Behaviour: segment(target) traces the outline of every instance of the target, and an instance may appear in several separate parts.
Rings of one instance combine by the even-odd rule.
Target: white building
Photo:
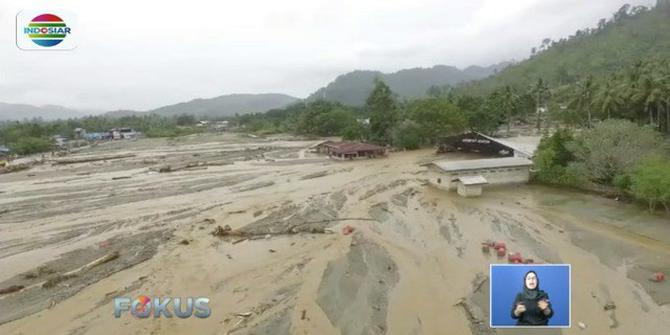
[[[530,160],[520,157],[505,157],[503,158],[497,158],[453,161],[447,160],[436,161],[428,164],[429,169],[428,176],[430,184],[438,188],[450,191],[459,189],[459,184],[463,185],[464,193],[470,194],[477,192],[477,189],[465,192],[468,187],[478,185],[480,188],[485,185],[495,185],[521,183],[528,183],[532,164]]]

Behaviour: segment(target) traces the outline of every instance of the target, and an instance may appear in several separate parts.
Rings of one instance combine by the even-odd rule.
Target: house
[[[73,132],[74,134],[74,138],[77,139],[83,139],[86,137],[87,133],[85,129],[83,128],[75,128]]]
[[[386,148],[379,146],[365,143],[344,141],[340,142],[330,141],[323,141],[313,146],[314,152],[327,154],[332,158],[341,160],[359,158],[373,158],[386,155]]]
[[[126,139],[136,139],[140,134],[141,133],[137,132],[131,128],[115,128],[110,130],[109,131],[109,132],[111,139],[115,140]]]
[[[91,133],[87,133],[84,137],[86,140],[91,141],[99,141],[112,139],[109,133],[107,132],[93,132]]]
[[[8,157],[11,153],[11,149],[8,148],[4,146],[0,146],[0,159]]]
[[[481,187],[485,185],[497,185],[521,183],[528,183],[530,176],[530,169],[532,165],[531,161],[525,158],[519,157],[505,157],[501,158],[495,158],[451,161],[447,160],[436,161],[428,164],[429,183],[438,188],[449,191],[458,189],[460,183],[464,187],[478,185]],[[479,177],[483,178],[484,183],[480,183],[483,179],[473,179],[468,177]]]

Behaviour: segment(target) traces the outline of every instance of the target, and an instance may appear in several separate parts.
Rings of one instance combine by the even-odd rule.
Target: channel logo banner
[[[71,50],[76,48],[76,38],[78,33],[77,18],[73,13],[67,11],[31,10],[23,10],[16,15],[16,41],[17,47],[23,50],[53,51],[58,50]]]

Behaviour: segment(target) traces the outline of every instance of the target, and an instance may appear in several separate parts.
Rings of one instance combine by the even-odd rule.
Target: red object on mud
[[[508,261],[515,264],[523,263],[523,259],[519,251],[514,253],[511,253],[508,257]]]
[[[659,282],[661,282],[665,280],[665,274],[661,272],[658,272],[654,274],[654,281]]]
[[[494,249],[498,250],[499,249],[501,248],[506,249],[506,245],[505,242],[501,241],[499,241],[494,243]]]
[[[502,247],[502,248],[495,249],[497,250],[497,256],[500,257],[504,257],[506,254],[506,248]]]
[[[348,235],[352,233],[355,229],[355,228],[349,225],[347,225],[342,228],[342,234],[344,235]]]

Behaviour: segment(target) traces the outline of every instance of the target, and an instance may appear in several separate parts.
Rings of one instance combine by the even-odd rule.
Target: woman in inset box
[[[553,315],[553,310],[550,303],[548,294],[544,291],[539,289],[539,279],[534,271],[528,271],[524,277],[524,282],[523,291],[517,294],[512,309],[511,315],[513,319],[517,319],[517,326],[547,326],[549,320]]]

